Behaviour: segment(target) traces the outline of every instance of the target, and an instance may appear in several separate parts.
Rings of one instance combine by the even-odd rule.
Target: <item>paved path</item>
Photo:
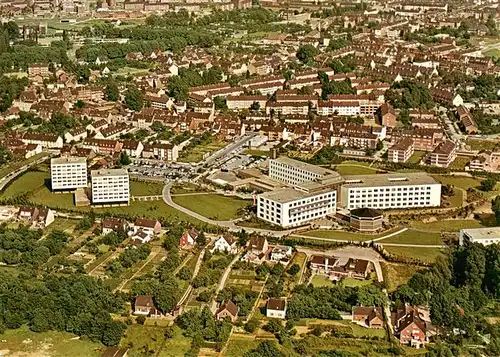
[[[228,266],[224,272],[219,282],[215,292],[215,296],[211,304],[211,310],[214,315],[217,309],[217,304],[216,299],[219,292],[223,289],[227,279],[228,279],[230,273],[233,265],[238,261],[243,253],[243,251],[238,253]]]

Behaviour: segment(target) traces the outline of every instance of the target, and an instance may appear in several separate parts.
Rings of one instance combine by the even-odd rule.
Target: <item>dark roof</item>
[[[155,308],[154,307],[153,297],[149,295],[138,295],[135,300],[135,306]]]
[[[356,315],[367,316],[370,320],[376,317],[382,318],[382,308],[380,307],[370,307],[355,306],[352,310],[353,315]]]
[[[156,224],[158,221],[156,220],[139,218],[135,221],[135,226],[146,227],[150,228],[154,228]]]
[[[449,140],[448,140],[441,143],[436,147],[432,153],[435,154],[450,155],[455,149],[455,143]]]
[[[358,217],[373,218],[380,217],[384,216],[382,211],[370,208],[362,207],[364,208],[361,208],[355,209],[351,211],[351,216]]]
[[[314,255],[313,254],[311,261],[312,264],[325,265],[327,258],[328,260],[328,266],[332,267],[335,266],[338,261],[338,259],[332,256]]]
[[[277,310],[284,311],[286,307],[286,300],[282,299],[276,299],[270,298],[267,303],[267,309]]]
[[[223,311],[226,310],[233,316],[237,316],[238,314],[239,308],[230,300],[223,302],[220,306],[217,312],[217,314],[218,314]]]
[[[255,236],[256,237],[252,237],[249,241],[249,248],[253,250],[257,250],[261,251],[264,247],[266,240],[266,238],[265,237]]]

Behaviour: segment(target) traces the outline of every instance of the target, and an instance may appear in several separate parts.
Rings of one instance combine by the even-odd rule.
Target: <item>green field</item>
[[[157,183],[138,181],[130,181],[130,192],[131,196],[149,196],[162,195],[162,191],[164,186],[163,184]]]
[[[164,335],[166,327],[154,326],[130,325],[120,343],[120,345],[124,347],[130,347],[128,354],[129,357],[155,356],[162,357],[173,357],[182,356],[189,350],[191,342],[189,338],[183,336],[180,327],[174,326],[174,337],[171,339],[165,339]],[[153,350],[153,354],[149,352]]]
[[[461,176],[439,175],[434,175],[433,177],[441,183],[443,184],[447,184],[455,186],[466,190],[470,188],[475,188],[479,186],[480,185],[480,181],[470,177]]]
[[[324,286],[328,287],[332,287],[333,285],[332,281],[325,276],[323,275],[314,275],[311,280],[311,284],[315,287],[324,287]]]
[[[269,151],[265,150],[251,149],[245,149],[243,152],[244,154],[252,156],[257,156],[266,157],[269,155]]]
[[[260,341],[255,339],[254,336],[250,335],[245,336],[239,335],[239,336],[231,338],[228,343],[227,347],[225,351],[224,356],[229,357],[240,357],[244,355],[248,351],[257,347],[263,340]]]
[[[399,247],[392,246],[388,246],[383,248],[391,254],[402,257],[407,258],[414,259],[418,259],[424,262],[429,263],[433,263],[437,257],[443,255],[442,249],[434,248]]]
[[[25,326],[18,329],[12,330],[7,329],[1,336],[0,349],[0,355],[8,355],[30,357],[49,357],[85,357],[100,356],[106,348],[102,344],[91,341],[85,338],[79,338],[72,334],[64,332],[51,331],[39,333],[32,332]]]
[[[426,152],[422,151],[415,151],[411,157],[409,158],[407,162],[410,163],[418,164],[423,159],[426,154]]]
[[[11,183],[11,185],[2,193],[1,198],[12,198],[27,193],[30,201],[36,204],[44,205],[56,209],[65,209],[77,212],[89,212],[91,207],[74,207],[73,194],[69,193],[52,193],[49,189],[46,183],[50,176],[48,172],[31,171],[26,173]],[[173,221],[183,221],[199,225],[204,223],[167,205],[161,200],[156,201],[132,201],[129,206],[115,207],[94,208],[96,213],[109,212],[112,214],[125,214],[135,216],[147,216],[151,218]]]
[[[200,162],[205,154],[211,153],[216,151],[228,145],[228,143],[224,141],[213,141],[208,144],[198,145],[191,148],[187,148],[181,152],[179,156],[178,161],[183,162]]]
[[[490,140],[485,140],[469,138],[466,140],[466,144],[470,146],[471,150],[491,150],[495,149],[496,146],[500,144],[500,141]]]
[[[404,264],[398,264],[382,262],[381,265],[384,278],[384,282],[386,287],[389,292],[393,292],[400,286],[406,283],[412,277],[414,273],[418,271],[420,268],[412,265]]]
[[[444,220],[431,222],[413,221],[409,223],[413,228],[424,231],[437,232],[457,232],[462,229],[467,228],[480,228],[484,226],[478,221],[471,219],[466,220],[462,219],[457,220]]]
[[[333,169],[343,176],[352,175],[363,175],[376,174],[378,169],[369,167],[367,165],[363,165],[362,163],[341,163],[343,164],[336,165]]]
[[[456,157],[456,158],[450,166],[450,169],[454,170],[465,171],[466,164],[467,166],[471,160],[471,158],[467,157]]]
[[[208,218],[219,220],[230,220],[239,217],[238,211],[247,207],[251,202],[251,201],[214,194],[204,194],[200,195],[177,196],[172,198],[174,202],[188,209]]]
[[[400,228],[396,228],[396,229],[379,234],[372,235],[353,232],[340,231],[332,230],[316,230],[300,233],[300,235],[314,237],[330,239],[335,240],[362,241],[367,241],[378,238],[382,237],[391,233],[398,230]]]
[[[428,245],[439,245],[443,244],[442,240],[439,233],[434,233],[417,231],[413,230],[408,230],[406,231],[394,236],[379,241],[377,242],[381,244],[388,243],[413,244]]]

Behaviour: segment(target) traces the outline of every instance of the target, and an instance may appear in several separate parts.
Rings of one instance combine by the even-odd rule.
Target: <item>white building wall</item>
[[[314,180],[323,176],[317,173],[304,170],[298,167],[274,160],[269,160],[269,177],[273,179],[293,185],[297,185],[306,182]]]
[[[75,163],[67,162],[69,163],[57,164],[51,164],[51,184],[52,190],[70,190],[87,187],[87,166],[86,162],[80,163]]]
[[[129,183],[129,176],[128,175],[92,175],[92,203],[128,203],[130,198]]]

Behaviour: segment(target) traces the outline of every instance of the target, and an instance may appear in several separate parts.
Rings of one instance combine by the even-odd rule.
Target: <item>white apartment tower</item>
[[[92,204],[123,203],[129,203],[130,196],[129,183],[129,176],[127,170],[123,169],[104,169],[100,170],[95,170],[91,171],[92,199]]]
[[[269,160],[269,177],[275,180],[283,182],[292,185],[296,185],[318,179],[330,175],[335,172],[330,170],[285,157]]]
[[[80,157],[60,157],[60,158],[51,158],[51,186],[53,191],[60,190],[74,190],[87,187],[87,165],[86,158]]]

